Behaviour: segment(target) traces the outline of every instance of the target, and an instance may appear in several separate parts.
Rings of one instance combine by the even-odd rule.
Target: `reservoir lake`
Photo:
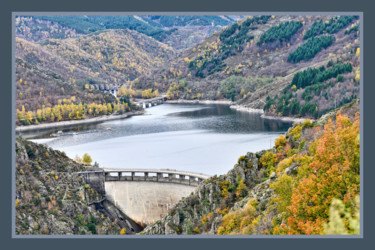
[[[255,152],[273,147],[275,139],[288,130],[292,123],[283,121],[263,119],[259,114],[233,110],[228,105],[178,104],[164,104],[146,109],[146,114],[124,119],[73,127],[66,129],[57,129],[21,133],[23,137],[35,142],[45,144],[54,149],[64,151],[71,158],[78,156],[82,157],[84,153],[88,153],[93,160],[92,164],[96,161],[100,167],[111,168],[167,169],[180,170],[213,175],[224,174],[233,167],[239,157],[249,152]]]

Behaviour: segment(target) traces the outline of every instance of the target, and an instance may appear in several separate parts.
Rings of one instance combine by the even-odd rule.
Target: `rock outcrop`
[[[243,199],[250,189],[254,188],[265,176],[265,172],[263,168],[259,168],[259,158],[267,151],[263,151],[256,153],[250,153],[240,157],[237,164],[226,175],[216,176],[212,177],[199,185],[197,191],[181,201],[171,210],[169,214],[162,219],[146,227],[142,234],[197,234],[202,232],[197,230],[196,225],[200,224],[205,214],[211,214],[209,219],[204,224],[207,233],[212,234],[216,233],[223,214],[238,201]]]
[[[119,234],[120,232],[130,234],[141,231],[143,228],[134,222],[119,210],[115,206],[105,199],[105,197],[78,175],[78,172],[86,171],[90,168],[75,162],[66,156],[65,153],[51,149],[43,145],[36,144],[22,139],[16,139],[16,234],[49,234],[58,235],[81,234]]]

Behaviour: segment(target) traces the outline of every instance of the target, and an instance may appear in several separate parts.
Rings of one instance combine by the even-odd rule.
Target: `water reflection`
[[[232,110],[227,105],[165,104],[147,109],[147,114],[140,116],[135,116],[127,119],[112,121],[96,124],[78,126],[65,129],[56,138],[52,134],[57,133],[59,129],[39,131],[22,135],[37,142],[44,143],[56,149],[63,150],[71,157],[85,153],[89,153],[95,161],[107,167],[116,168],[132,167],[137,168],[168,168],[199,172],[210,174],[221,174],[232,168],[237,159],[240,155],[250,151],[257,151],[270,147],[276,137],[290,127],[291,123],[262,119],[259,114],[254,114]]]

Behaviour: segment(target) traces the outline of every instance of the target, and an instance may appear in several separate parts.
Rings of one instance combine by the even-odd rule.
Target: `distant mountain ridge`
[[[134,30],[138,32],[170,45],[178,50],[181,50],[192,46],[192,42],[185,42],[184,38],[187,34],[194,37],[193,41],[199,42],[215,31],[219,31],[223,27],[233,24],[236,20],[243,16],[236,16],[232,18],[228,16],[201,15],[195,16],[175,16],[171,15],[165,16],[141,15],[127,16],[89,16],[22,16],[16,17],[16,36],[31,41],[38,41],[50,38],[54,38],[61,39],[75,37],[102,30],[115,29],[127,29]],[[175,33],[179,33],[172,40],[168,38]],[[181,36],[181,40],[177,38]]]

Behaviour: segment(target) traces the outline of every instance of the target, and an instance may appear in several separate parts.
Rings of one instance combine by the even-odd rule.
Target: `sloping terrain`
[[[281,135],[275,142],[275,146],[271,149],[255,153],[248,153],[238,159],[238,163],[226,174],[209,178],[205,183],[200,184],[197,191],[174,206],[167,215],[160,220],[146,227],[142,234],[184,234],[251,234],[255,235],[284,234],[359,234],[359,115],[359,101],[353,101],[340,109],[327,114],[314,123],[306,119],[302,124],[295,123],[285,136]],[[337,213],[346,215],[340,217]]]
[[[134,30],[159,40],[170,33],[169,32],[158,27],[148,24],[142,20],[137,19],[135,16],[21,16],[17,18],[16,26],[17,36],[25,35],[25,31],[32,30],[43,32],[48,32],[51,30],[50,25],[58,25],[58,28],[62,30],[68,29],[73,31],[78,34],[87,34],[98,31],[110,29],[127,29]],[[28,40],[37,41],[44,38],[40,36],[31,34],[27,36]],[[61,38],[66,38],[71,37],[67,33],[61,34]],[[37,22],[39,27],[34,27]]]
[[[149,15],[139,16],[136,15],[132,16],[20,16],[16,18],[16,36],[34,42],[52,38],[61,39],[76,37],[102,30],[115,29],[128,29],[136,31],[166,44],[178,51],[191,47],[211,35],[214,31],[218,31],[223,27],[231,24],[243,16],[155,16]]]
[[[16,87],[18,118],[18,124],[28,125],[26,124],[58,120],[80,119],[86,117],[128,111],[132,105],[128,99],[121,102],[111,95],[96,90],[118,88],[141,75],[149,75],[154,67],[159,67],[175,54],[171,48],[151,38],[131,30],[108,30],[70,39],[48,39],[38,43],[30,42],[20,38],[16,38]],[[67,111],[67,107],[61,107],[56,105],[72,105],[77,106]],[[45,110],[50,107],[55,114],[50,115],[51,111]],[[78,105],[83,105],[81,109]]]
[[[74,101],[74,103],[113,103],[117,101],[112,95],[94,90],[86,90],[80,86],[68,82],[63,78],[55,73],[55,72],[44,69],[26,62],[21,59],[16,59],[16,109],[26,111],[35,111],[43,107],[52,107],[62,103],[64,99]]]
[[[17,57],[36,67],[43,68],[63,77],[66,82],[97,89],[111,89],[130,84],[138,90],[151,89],[166,92],[168,99],[230,99],[245,107],[263,109],[268,115],[278,115],[316,118],[333,109],[351,101],[359,96],[359,21],[357,17],[349,16],[256,16],[244,18],[222,30],[216,31],[233,22],[239,17],[221,16],[133,16],[134,20],[150,26],[176,30],[161,39],[162,43],[133,30],[116,30],[112,28],[124,28],[125,19],[131,24],[127,17],[123,20],[119,17],[77,17],[82,24],[82,33],[90,33],[75,38],[57,39],[46,39],[36,44],[17,37]],[[64,27],[70,27],[75,19],[59,17],[37,18],[23,17],[18,20],[21,37],[29,37],[31,33],[41,37],[41,29],[28,30],[20,24],[33,23],[47,27],[45,22],[52,22],[62,26],[51,26],[49,32],[55,37],[60,31],[76,36]],[[309,74],[309,84],[297,85],[293,83],[305,80]],[[352,65],[343,71],[337,71],[340,65]],[[327,75],[316,80],[312,77],[325,73]],[[96,24],[103,28],[94,28],[90,26]],[[166,44],[176,48],[178,54]],[[318,68],[324,73],[317,75]],[[205,39],[208,33],[213,34]],[[308,72],[315,72],[313,76]]]
[[[358,234],[359,154],[359,94],[360,75],[359,18],[351,16],[251,16],[238,20],[242,16],[190,16],[52,17],[16,17],[16,84],[17,126],[122,113],[136,108],[130,99],[137,93],[146,98],[165,93],[168,99],[200,100],[231,100],[242,107],[263,109],[266,115],[312,118],[317,120],[294,124],[285,136],[280,135],[272,149],[241,156],[234,168],[225,175],[212,177],[199,187],[197,192],[182,200],[162,219],[146,228],[143,234]],[[72,161],[63,153],[17,138],[16,191],[16,229],[18,234],[108,234],[131,233],[131,229],[126,221],[115,221],[116,217],[105,209],[109,204],[77,175],[77,171],[83,171],[87,168]],[[119,98],[101,91],[120,87]]]
[[[61,39],[77,37],[82,35],[74,29],[51,21],[45,20],[29,17],[17,16],[15,22],[16,36],[23,39],[34,42],[38,41],[52,38],[57,39]]]
[[[281,95],[276,96],[291,84],[295,73],[310,68],[316,68],[323,65],[327,68],[342,63],[350,63],[352,67],[351,71],[346,71],[313,84],[326,84],[316,92],[317,98],[301,98],[305,87],[301,87],[294,95],[298,95],[299,106],[303,107],[307,102],[313,102],[314,108],[318,107],[320,115],[351,100],[359,95],[359,36],[358,29],[359,21],[356,17],[346,16],[339,17],[327,16],[257,16],[244,19],[220,32],[213,35],[194,47],[186,50],[178,55],[178,59],[171,62],[155,72],[152,77],[142,77],[138,83],[140,87],[149,86],[156,81],[162,90],[170,90],[170,99],[220,99],[224,98],[236,101],[240,104],[253,108],[263,109],[269,98],[280,99]],[[271,113],[275,114],[294,115],[286,110],[274,107]],[[325,101],[319,91],[329,92]],[[313,112],[302,112],[302,116],[307,115],[313,117]],[[254,88],[254,81],[264,83]],[[300,115],[299,109],[295,115]],[[276,105],[282,101],[275,101]]]
[[[148,37],[134,31],[128,30],[108,30],[72,39],[52,39],[46,40],[38,44],[33,43],[17,38],[16,41],[16,56],[30,63],[46,68],[59,74],[68,80],[88,83],[89,78],[94,82],[103,83],[111,83],[124,82],[128,80],[133,80],[138,76],[142,74],[149,75],[152,68],[160,66],[169,58],[173,56],[173,50],[167,46]]]
[[[50,149],[43,145],[36,144],[22,139],[16,139],[16,146],[16,234],[51,235],[88,234],[129,234],[140,231],[141,227],[129,219],[119,211],[117,213],[122,215],[122,217],[115,217],[116,213],[110,213],[114,208],[93,188],[89,185],[85,183],[84,179],[77,174],[81,171],[87,171],[87,167],[77,163],[70,159],[62,152]],[[95,207],[99,205],[102,208],[98,210]]]

